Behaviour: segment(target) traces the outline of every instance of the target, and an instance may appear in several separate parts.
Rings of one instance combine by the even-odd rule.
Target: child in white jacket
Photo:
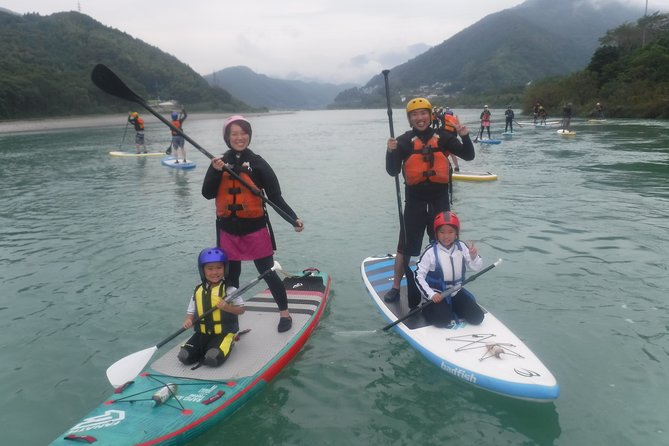
[[[453,322],[463,320],[470,324],[477,325],[481,323],[484,317],[484,312],[476,302],[474,296],[462,288],[442,298],[441,293],[449,287],[461,285],[465,279],[466,268],[475,271],[482,269],[483,261],[478,255],[476,247],[470,242],[466,244],[459,240],[460,224],[458,217],[452,212],[447,211],[438,213],[434,221],[434,230],[437,240],[428,245],[420,257],[415,273],[416,283],[424,298],[435,302],[425,307],[423,312],[428,322],[439,327],[451,327]]]

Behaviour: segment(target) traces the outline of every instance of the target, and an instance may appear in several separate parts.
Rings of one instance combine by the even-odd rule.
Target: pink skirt
[[[270,256],[274,253],[269,231],[266,227],[257,231],[244,235],[234,235],[219,229],[219,246],[226,254],[229,260],[243,261],[260,259]]]

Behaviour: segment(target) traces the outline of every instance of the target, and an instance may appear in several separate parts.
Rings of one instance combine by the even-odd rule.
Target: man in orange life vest
[[[434,129],[430,128],[432,106],[426,98],[415,98],[408,102],[406,110],[411,129],[397,138],[391,138],[387,141],[386,170],[390,176],[395,176],[402,172],[405,180],[405,203],[403,215],[405,234],[401,230],[395,263],[393,285],[383,298],[387,302],[398,301],[400,284],[403,275],[407,271],[408,299],[409,307],[416,307],[420,302],[420,294],[408,267],[411,256],[420,255],[424,231],[430,240],[434,240],[433,227],[432,223],[437,213],[450,210],[449,195],[450,167],[448,156],[452,154],[469,161],[474,159],[475,151],[466,126],[454,123],[456,134],[442,129]],[[462,142],[456,136],[460,135]]]

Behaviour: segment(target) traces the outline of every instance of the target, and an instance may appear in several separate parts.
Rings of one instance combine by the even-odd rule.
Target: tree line
[[[607,32],[600,40],[600,45],[593,55],[588,66],[584,69],[565,77],[548,78],[527,87],[522,100],[523,111],[529,113],[536,102],[540,102],[552,115],[561,115],[562,106],[572,102],[576,115],[587,116],[592,114],[597,102],[603,104],[607,117],[664,118],[669,118],[669,14],[656,13],[639,19],[636,23],[627,23]]]
[[[58,13],[47,16],[37,14],[15,15],[0,11],[0,40],[3,46],[3,59],[0,65],[0,119],[16,119],[51,116],[78,115],[127,111],[128,103],[111,97],[95,87],[90,80],[90,74],[96,63],[103,63],[111,68],[139,95],[148,99],[177,100],[192,110],[225,111],[249,110],[249,106],[234,98],[225,89],[209,86],[205,79],[174,57],[125,33],[105,26],[85,15],[75,12]]]

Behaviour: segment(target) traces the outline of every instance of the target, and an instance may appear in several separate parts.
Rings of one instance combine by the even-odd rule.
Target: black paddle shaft
[[[180,135],[209,159],[216,158],[209,152],[192,139],[179,128],[175,126],[161,114],[154,109],[142,98],[134,92],[110,69],[102,64],[98,64],[94,68],[91,74],[91,80],[100,89],[113,96],[139,104],[165,124],[172,130]],[[299,226],[296,219],[294,219],[288,214],[274,203],[265,197],[262,191],[254,187],[242,178],[230,168],[224,165],[223,169],[253,193],[262,199],[265,203],[269,205],[283,218],[295,227]]]
[[[390,96],[389,81],[388,77],[390,70],[385,70],[381,71],[384,77],[385,92],[386,94],[387,110],[389,125],[390,134],[391,138],[394,138],[394,129],[392,115],[391,100]]]
[[[384,81],[386,97],[390,137],[394,139],[394,131],[390,93],[388,75],[391,70],[385,70],[381,71],[384,77]],[[401,192],[399,178],[399,174],[394,176],[398,210],[399,218],[400,230],[404,237],[404,244],[406,247],[406,236],[403,213],[402,211]]]

